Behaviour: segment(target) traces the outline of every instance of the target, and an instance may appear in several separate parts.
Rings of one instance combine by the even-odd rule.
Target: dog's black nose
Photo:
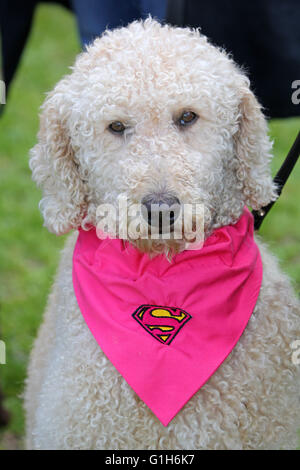
[[[141,202],[143,207],[142,212],[145,218],[150,226],[159,227],[159,233],[163,233],[168,230],[172,228],[177,218],[180,211],[180,201],[176,196],[168,194],[160,193],[152,193],[147,195],[143,198]]]

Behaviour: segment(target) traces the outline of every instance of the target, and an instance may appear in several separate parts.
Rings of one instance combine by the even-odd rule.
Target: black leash
[[[286,182],[298,159],[300,154],[300,132],[299,132],[294,143],[291,148],[284,162],[274,178],[274,182],[277,187],[278,199]],[[272,201],[272,202],[258,210],[252,211],[254,218],[254,226],[255,230],[258,230],[264,219],[276,201]]]

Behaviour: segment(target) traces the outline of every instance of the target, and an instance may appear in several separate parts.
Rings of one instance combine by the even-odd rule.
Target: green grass
[[[281,262],[282,269],[290,275],[297,293],[300,293],[300,187],[300,161],[298,161],[279,199],[266,218],[261,228],[260,232],[264,239],[268,241],[271,249],[278,257]],[[300,118],[277,120],[272,120],[270,124],[270,133],[274,141],[274,158],[272,164],[273,174],[279,169],[300,128]]]
[[[22,392],[28,357],[41,317],[53,278],[59,255],[64,240],[48,233],[42,226],[43,222],[38,210],[39,193],[32,181],[28,163],[29,149],[34,145],[38,128],[38,119],[39,107],[44,100],[44,96],[68,70],[80,48],[74,17],[66,10],[57,6],[41,6],[37,9],[32,31],[9,95],[3,116],[0,120],[0,184],[1,188],[0,205],[0,338],[5,341],[7,352],[7,365],[0,365],[0,382],[6,397],[5,404],[12,416],[8,431],[17,436],[22,436],[24,427],[24,420],[20,396]]]
[[[79,49],[76,26],[73,16],[62,8],[52,5],[42,5],[37,10],[33,29],[9,96],[4,115],[0,120],[0,182],[1,186],[0,207],[0,338],[6,342],[7,352],[7,365],[0,365],[0,382],[6,397],[5,404],[12,416],[9,426],[5,431],[5,440],[0,438],[0,449],[16,444],[7,444],[7,435],[18,440],[24,433],[24,419],[20,394],[22,393],[29,351],[38,328],[64,240],[48,233],[42,226],[42,220],[38,210],[39,193],[32,181],[28,165],[28,151],[35,143],[38,126],[38,109],[44,98],[44,93],[50,90],[54,85],[67,71]],[[290,274],[297,290],[300,290],[300,227],[300,206],[299,202],[300,190],[300,164],[294,171],[278,203],[271,211],[262,227],[261,234],[269,242],[274,253],[279,256],[283,269]],[[279,167],[296,135],[300,126],[300,119],[274,120],[270,125],[271,134],[275,141],[273,171]]]

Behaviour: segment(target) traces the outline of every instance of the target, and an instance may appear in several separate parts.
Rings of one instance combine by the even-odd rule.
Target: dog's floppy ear
[[[38,135],[38,142],[31,151],[30,167],[32,171],[34,181],[42,188],[43,196],[39,206],[44,218],[44,225],[52,232],[59,235],[79,226],[85,211],[84,192],[84,182],[79,178],[78,167],[75,161],[69,133],[71,106],[68,94],[72,89],[70,83],[70,75],[60,81],[51,93],[49,93],[42,107],[42,113],[40,117],[40,129]]]
[[[239,162],[238,178],[243,182],[243,191],[246,203],[256,210],[266,205],[271,201],[277,199],[276,188],[272,180],[270,166],[272,144],[269,138],[266,120],[262,112],[261,107],[254,95],[246,85],[242,90],[238,119],[238,130],[234,137],[236,154]]]

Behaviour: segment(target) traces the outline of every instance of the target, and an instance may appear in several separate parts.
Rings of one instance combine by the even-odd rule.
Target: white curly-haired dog
[[[258,102],[249,88],[249,80],[224,51],[213,46],[198,31],[161,25],[149,17],[145,22],[134,22],[127,27],[106,32],[78,56],[71,73],[63,78],[48,96],[42,108],[41,123],[37,144],[32,150],[30,163],[34,179],[44,192],[40,206],[47,229],[59,235],[97,222],[96,208],[103,202],[115,204],[119,194],[126,194],[130,204],[139,203],[148,194],[175,195],[181,201],[204,204],[205,208],[205,234],[209,235],[216,228],[235,223],[241,215],[245,204],[257,209],[277,198],[270,172],[271,144],[267,134],[267,125]],[[225,361],[165,428],[130,387],[103,353],[86,325],[75,298],[72,281],[72,257],[77,235],[77,230],[67,241],[42,325],[31,356],[25,399],[27,422],[27,448],[32,449],[248,449],[297,447],[297,428],[299,424],[299,366],[293,363],[291,343],[300,338],[299,323],[299,305],[288,279],[280,270],[276,261],[261,241],[257,239],[263,262],[263,282],[254,312],[240,340]],[[181,250],[183,245],[170,241],[134,240],[139,249],[153,254]]]

